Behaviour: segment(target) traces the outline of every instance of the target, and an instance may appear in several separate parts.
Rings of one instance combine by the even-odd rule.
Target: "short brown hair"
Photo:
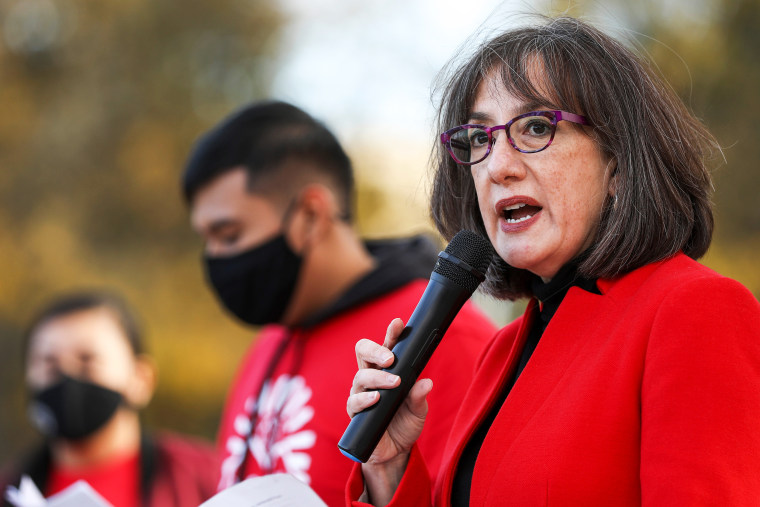
[[[341,217],[350,222],[352,218],[354,179],[351,162],[335,135],[324,125],[296,106],[280,101],[264,101],[250,104],[231,114],[206,133],[195,143],[182,175],[182,188],[186,203],[191,204],[199,190],[223,173],[242,167],[247,171],[248,190],[268,198],[279,198],[286,203],[292,201],[294,192],[312,181],[326,181],[335,192],[343,212]]]
[[[711,199],[712,182],[704,160],[718,145],[699,120],[692,115],[671,88],[650,69],[649,65],[621,43],[586,23],[573,18],[562,17],[554,19],[547,18],[540,25],[510,30],[479,46],[473,57],[447,73],[448,77],[442,87],[438,123],[441,132],[467,121],[475,100],[478,86],[490,72],[496,71],[507,91],[519,99],[585,115],[592,126],[585,128],[605,155],[615,162],[615,199],[609,199],[600,211],[600,223],[593,244],[579,260],[579,274],[591,278],[611,278],[682,251],[694,259],[703,256],[711,241],[713,226]],[[440,233],[448,240],[461,229],[470,229],[486,236],[470,171],[453,161],[441,144],[437,143],[431,206],[432,217]],[[510,299],[531,295],[529,272],[511,267],[496,255],[482,289],[496,297]],[[542,69],[542,83],[530,82],[531,70],[538,64]]]

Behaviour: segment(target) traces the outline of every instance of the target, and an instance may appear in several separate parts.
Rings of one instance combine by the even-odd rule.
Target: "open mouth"
[[[507,223],[514,224],[526,221],[531,218],[536,214],[541,211],[541,207],[529,205],[524,203],[519,203],[517,204],[511,205],[503,209],[502,214]]]

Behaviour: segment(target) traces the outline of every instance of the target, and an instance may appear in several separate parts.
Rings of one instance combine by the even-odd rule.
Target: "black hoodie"
[[[431,238],[423,234],[407,238],[398,238],[366,241],[365,246],[376,262],[376,267],[344,292],[337,300],[305,321],[301,327],[309,328],[321,323],[344,311],[397,289],[416,279],[425,279],[429,278],[435,266],[439,250]]]

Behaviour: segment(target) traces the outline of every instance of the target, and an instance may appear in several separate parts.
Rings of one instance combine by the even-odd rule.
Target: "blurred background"
[[[710,127],[726,150],[715,169],[717,224],[715,242],[703,262],[760,294],[760,268],[755,261],[760,245],[760,207],[756,206],[760,184],[760,31],[760,0],[609,0],[602,2],[525,1],[385,0],[320,0],[186,2],[177,0],[0,0],[0,314],[0,463],[17,455],[37,438],[26,422],[21,341],[26,323],[41,304],[69,288],[106,287],[122,293],[142,318],[150,350],[159,365],[159,388],[146,416],[147,425],[190,433],[213,439],[227,388],[243,351],[256,336],[224,315],[203,281],[200,260],[201,244],[189,229],[187,211],[179,196],[178,178],[189,149],[196,137],[234,109],[252,100],[274,98],[290,101],[327,123],[344,143],[356,167],[358,187],[358,227],[368,238],[433,230],[427,217],[428,157],[433,139],[434,98],[430,95],[437,71],[455,54],[489,32],[526,20],[525,13],[578,15],[623,38],[649,57],[691,108]],[[501,305],[488,307],[497,322],[509,320],[516,309]]]

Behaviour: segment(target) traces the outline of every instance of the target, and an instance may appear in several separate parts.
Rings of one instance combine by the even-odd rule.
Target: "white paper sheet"
[[[328,507],[310,487],[289,474],[273,474],[265,476],[247,479],[219,493],[201,505],[201,507]]]
[[[48,498],[47,503],[47,507],[112,507],[112,505],[90,486],[87,482],[80,480],[70,486],[64,490]]]
[[[81,480],[76,482],[62,491],[50,497],[46,500],[34,483],[28,476],[22,476],[18,489],[10,485],[5,492],[6,499],[16,507],[113,507],[86,482]]]
[[[6,500],[16,507],[41,507],[46,505],[46,501],[34,482],[27,475],[21,477],[18,489],[12,485],[7,487],[4,495]]]

